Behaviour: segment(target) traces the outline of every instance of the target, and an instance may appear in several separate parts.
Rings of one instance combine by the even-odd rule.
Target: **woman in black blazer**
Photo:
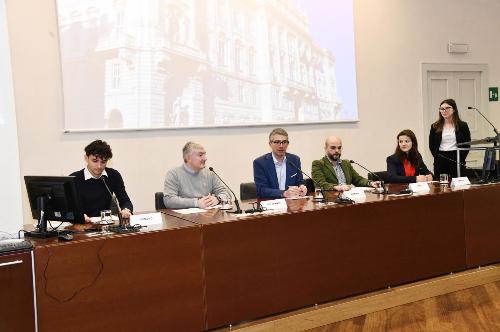
[[[400,132],[397,136],[397,146],[394,154],[386,158],[387,166],[387,181],[393,183],[412,183],[417,182],[432,181],[432,173],[427,168],[422,159],[422,157],[418,151],[418,143],[415,135],[411,130],[407,129]]]
[[[453,99],[446,99],[440,103],[439,110],[439,119],[431,125],[429,137],[429,147],[434,158],[434,173],[437,177],[440,174],[448,174],[452,177],[457,177],[457,144],[471,141],[470,131],[466,122],[460,120],[458,109],[456,103]],[[460,151],[461,174],[463,174],[465,169],[465,160],[469,151]],[[465,145],[464,148],[470,147],[470,145]]]

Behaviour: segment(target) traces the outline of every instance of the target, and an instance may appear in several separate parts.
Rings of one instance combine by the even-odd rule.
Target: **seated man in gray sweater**
[[[192,142],[187,142],[183,148],[183,154],[184,164],[167,172],[164,183],[164,203],[167,208],[189,208],[194,207],[205,208],[217,205],[223,200],[228,200],[231,196],[229,191],[220,180],[216,177],[214,173],[205,168],[205,164],[207,160],[205,149],[199,144]]]

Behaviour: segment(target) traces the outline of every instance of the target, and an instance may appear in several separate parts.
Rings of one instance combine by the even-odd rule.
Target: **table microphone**
[[[318,201],[322,202],[326,200],[326,196],[324,195],[323,188],[314,181],[315,180],[303,171],[291,161],[288,161],[288,164],[294,168],[299,171],[313,182],[314,186],[319,188],[322,196],[323,196],[323,199],[315,199]]]
[[[118,225],[112,225],[108,227],[108,230],[112,232],[119,233],[128,233],[135,232],[140,230],[141,226],[135,226],[137,225],[127,227],[123,218],[121,212],[122,211],[117,198],[114,192],[111,192],[105,180],[105,176],[101,176],[101,178],[108,192],[111,196],[112,204],[113,205],[117,208],[119,223]]]
[[[359,166],[365,170],[370,174],[376,178],[382,183],[384,182],[380,177],[380,176],[373,172],[368,169],[362,165],[358,163],[353,160],[349,160],[350,163],[355,164]],[[381,186],[382,190],[381,194],[386,194],[386,192],[384,186]]]
[[[451,162],[455,164],[458,164],[466,169],[468,169],[472,171],[477,179],[481,179],[480,178],[476,170],[466,165],[465,162],[461,162],[459,163],[458,161],[443,155],[439,153],[437,153],[437,156],[441,158]]]
[[[498,138],[499,135],[500,136],[499,132],[495,126],[479,111],[480,110],[474,107],[468,106],[468,109],[471,109],[477,111],[488,123],[492,126],[494,131]]]
[[[118,211],[119,225],[121,227],[124,225],[121,214],[121,209],[118,201],[116,196],[114,192],[111,192],[111,191],[107,184],[105,180],[105,176],[101,176],[101,178],[107,190],[111,197],[112,204],[116,207]]]
[[[232,212],[233,213],[240,214],[243,212],[240,207],[239,202],[236,196],[232,190],[222,179],[214,170],[213,167],[209,167],[209,170],[214,173],[217,177],[229,190],[232,194],[234,198],[234,202],[236,206],[236,211]]]

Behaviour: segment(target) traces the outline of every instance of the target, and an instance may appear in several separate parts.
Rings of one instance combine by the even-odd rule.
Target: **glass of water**
[[[440,178],[439,176],[440,181],[439,181],[441,185],[448,185],[449,183],[449,175],[447,174],[440,174]]]

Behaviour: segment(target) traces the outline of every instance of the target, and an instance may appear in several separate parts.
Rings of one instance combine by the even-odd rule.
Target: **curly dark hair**
[[[108,160],[112,158],[112,151],[110,145],[105,142],[106,141],[99,140],[95,140],[85,147],[85,152],[87,156],[94,155],[104,160]]]
[[[402,131],[397,135],[397,144],[395,154],[402,162],[406,159],[415,167],[419,164],[422,158],[418,150],[418,144],[417,139],[414,133],[410,129],[406,129]],[[410,138],[412,145],[411,149],[406,153],[401,150],[399,144],[399,136],[406,136]]]

